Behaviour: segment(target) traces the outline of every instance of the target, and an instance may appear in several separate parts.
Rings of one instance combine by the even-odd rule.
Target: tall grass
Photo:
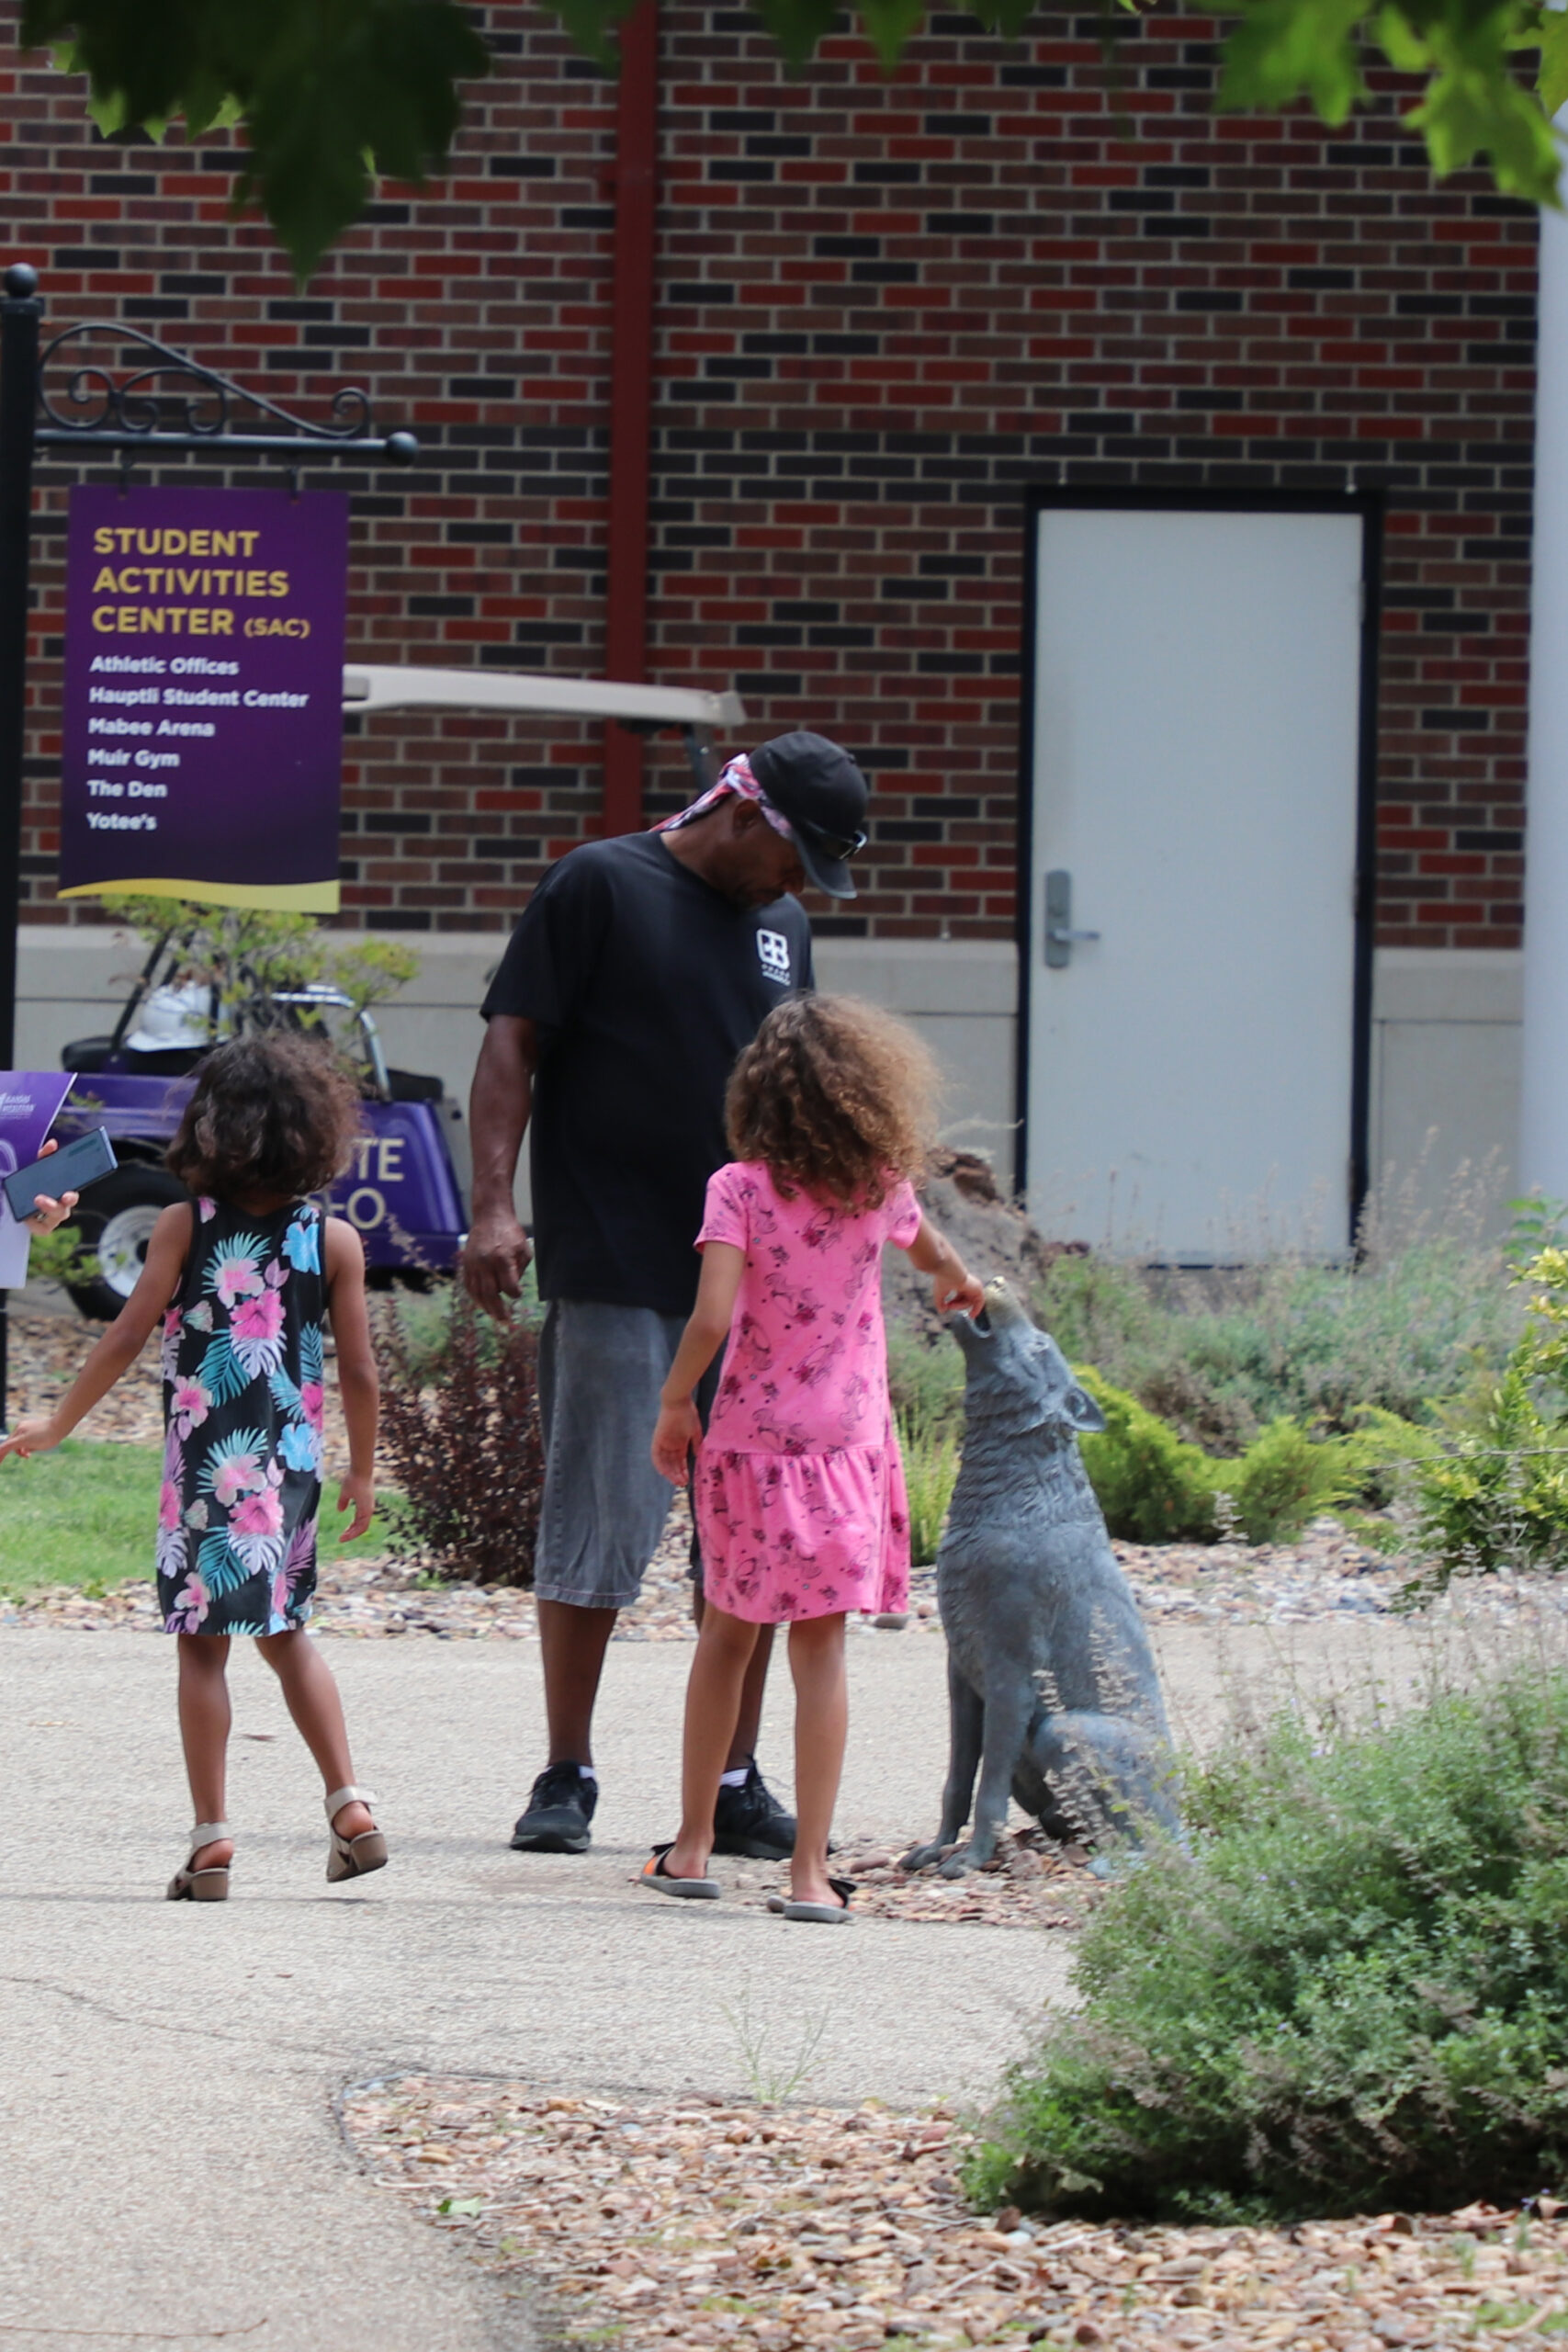
[[[1458,1236],[1423,1240],[1358,1266],[1316,1264],[1286,1258],[1211,1274],[1183,1274],[1112,1260],[1063,1257],[1036,1287],[1033,1310],[1071,1360],[1087,1363],[1212,1453],[1237,1453],[1268,1424],[1291,1417],[1341,1433],[1369,1406],[1417,1422],[1478,1374],[1499,1373],[1520,1328],[1522,1306],[1510,1290],[1499,1247]]]
[[[934,1563],[961,1462],[959,1437],[952,1424],[911,1413],[898,1416],[898,1429],[909,1516],[911,1565],[918,1567]]]

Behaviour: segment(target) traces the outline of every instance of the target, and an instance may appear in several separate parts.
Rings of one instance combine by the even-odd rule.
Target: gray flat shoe
[[[664,1857],[672,1850],[672,1842],[655,1847],[640,1874],[640,1883],[659,1893],[682,1900],[708,1901],[718,1899],[723,1892],[720,1883],[711,1878],[683,1878],[671,1875],[664,1870]]]
[[[831,1876],[828,1883],[840,1900],[833,1904],[795,1900],[777,1894],[768,1898],[769,1911],[792,1921],[825,1924],[849,1924],[852,1916],[851,1905],[856,1883]]]

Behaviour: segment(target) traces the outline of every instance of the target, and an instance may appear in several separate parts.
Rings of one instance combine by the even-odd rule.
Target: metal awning
[[[744,724],[745,707],[738,694],[546,674],[519,673],[477,668],[446,669],[375,665],[353,662],[344,665],[343,693],[344,712],[438,707],[620,720],[639,727],[730,731]]]

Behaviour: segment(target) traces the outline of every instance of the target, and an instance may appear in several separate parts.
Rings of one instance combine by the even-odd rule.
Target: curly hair
[[[193,1192],[222,1198],[239,1193],[274,1193],[289,1199],[322,1189],[343,1171],[362,1123],[359,1095],[353,1077],[324,1039],[272,1031],[238,1037],[217,1047],[200,1065],[196,1088],[166,1157],[167,1168]]]
[[[726,1102],[727,1139],[737,1159],[764,1161],[786,1198],[798,1188],[848,1205],[879,1206],[895,1184],[919,1172],[929,1149],[939,1080],[935,1060],[913,1029],[875,1006],[850,998],[811,994],[788,999],[771,1012],[733,1069]]]

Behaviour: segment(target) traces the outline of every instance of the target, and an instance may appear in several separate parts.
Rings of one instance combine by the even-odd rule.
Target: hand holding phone
[[[33,1216],[35,1201],[41,1193],[56,1200],[68,1191],[79,1192],[113,1170],[118,1163],[105,1128],[94,1129],[0,1180],[12,1216],[20,1224]]]

